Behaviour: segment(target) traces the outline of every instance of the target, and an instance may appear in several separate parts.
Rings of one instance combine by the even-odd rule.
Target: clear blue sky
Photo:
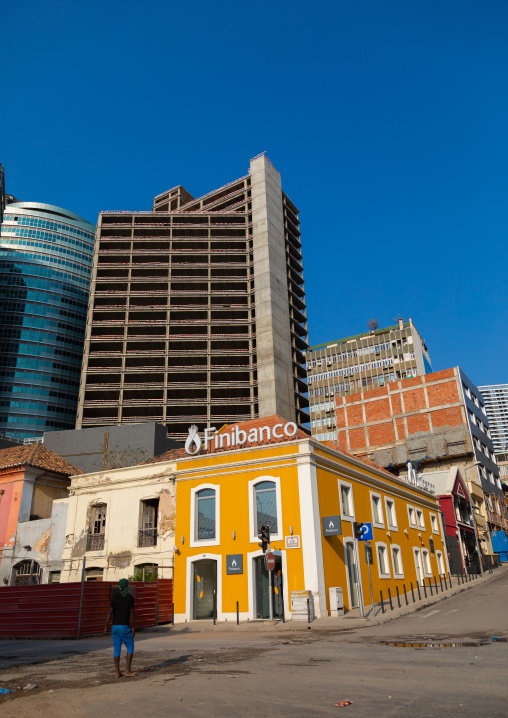
[[[507,382],[508,332],[506,265],[508,174],[508,5],[505,0],[425,0],[336,0],[321,2],[168,2],[30,0],[3,5],[0,56],[3,88],[0,120],[1,160],[7,172],[7,190],[22,199],[61,205],[95,222],[100,209],[150,209],[153,196],[178,183],[197,196],[247,173],[249,159],[265,149],[282,176],[283,187],[301,212],[310,343],[315,344],[366,330],[371,316],[385,327],[399,314],[412,317],[428,344],[435,370],[459,364],[476,384]]]

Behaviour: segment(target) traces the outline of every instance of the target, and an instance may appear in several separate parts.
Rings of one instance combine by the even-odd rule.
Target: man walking
[[[134,647],[135,625],[134,598],[129,592],[127,579],[121,579],[119,582],[119,590],[114,591],[111,599],[109,612],[107,618],[104,633],[107,634],[109,622],[112,618],[112,627],[111,631],[114,645],[114,659],[116,671],[116,678],[120,678],[124,675],[129,677],[136,675],[130,671]],[[120,657],[122,642],[125,646],[127,651],[125,675],[120,672]]]

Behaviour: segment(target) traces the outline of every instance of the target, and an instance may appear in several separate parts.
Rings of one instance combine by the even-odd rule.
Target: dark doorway
[[[199,620],[204,619],[210,619],[214,617],[214,608],[216,600],[217,564],[215,560],[208,559],[204,559],[193,563],[193,619]]]
[[[254,558],[255,592],[255,612],[256,618],[260,619],[281,618],[283,614],[283,586],[282,561],[280,556],[275,556],[275,569],[270,573],[265,566],[264,556]]]

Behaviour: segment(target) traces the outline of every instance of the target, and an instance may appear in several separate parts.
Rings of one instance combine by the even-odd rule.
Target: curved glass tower
[[[95,231],[95,227],[80,216],[59,207],[40,203],[17,202],[6,205],[0,229],[0,433],[22,439],[41,436],[46,431],[74,428],[79,387]]]

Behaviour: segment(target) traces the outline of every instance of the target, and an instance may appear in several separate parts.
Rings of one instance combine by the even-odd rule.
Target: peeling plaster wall
[[[48,554],[48,548],[51,524],[51,519],[40,519],[42,520],[22,522],[18,524],[13,548],[7,553],[5,551],[0,569],[0,585],[4,585],[6,577],[10,583],[13,566],[24,560],[34,560],[44,568],[47,562]],[[30,546],[28,550],[23,547]]]
[[[61,582],[80,581],[84,556],[87,568],[103,568],[103,580],[117,580],[134,574],[135,566],[147,563],[159,565],[159,577],[172,579],[173,573],[175,518],[176,511],[175,488],[172,476],[176,468],[175,464],[141,466],[100,472],[73,478],[70,490],[70,497],[62,502],[67,506],[67,522],[65,532],[65,545],[63,550],[64,568],[61,578]],[[142,513],[142,501],[159,499],[157,546],[138,547]],[[104,549],[100,551],[86,551],[87,539],[91,520],[92,506],[105,503],[107,509],[104,542]]]

